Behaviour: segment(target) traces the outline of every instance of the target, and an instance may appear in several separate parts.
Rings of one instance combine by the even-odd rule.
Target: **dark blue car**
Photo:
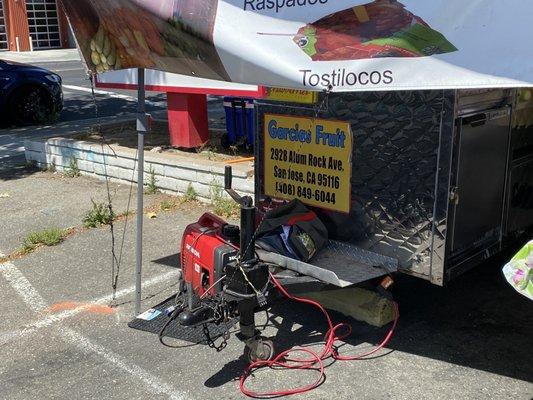
[[[63,96],[60,76],[46,69],[25,64],[0,60],[0,114],[4,123],[8,121],[14,124],[23,125],[49,123],[56,121],[63,106]]]

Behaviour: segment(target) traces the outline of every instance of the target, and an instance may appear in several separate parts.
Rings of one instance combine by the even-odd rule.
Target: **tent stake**
[[[144,134],[149,131],[148,120],[145,105],[145,72],[144,68],[138,68],[138,94],[137,117],[138,149],[138,168],[137,191],[137,218],[136,241],[136,256],[135,283],[136,287],[135,310],[135,316],[140,314],[141,303],[142,267],[143,233],[143,219],[144,171]]]

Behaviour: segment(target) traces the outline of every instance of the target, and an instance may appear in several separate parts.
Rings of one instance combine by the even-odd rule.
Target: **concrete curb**
[[[73,49],[61,49],[41,50],[30,52],[29,51],[21,52],[10,51],[2,53],[2,58],[6,60],[19,62],[34,63],[32,64],[43,62],[58,62],[77,61],[81,61],[79,50],[75,48]]]
[[[103,146],[97,143],[60,137],[56,137],[45,140],[28,140],[24,141],[26,161],[45,169],[52,165],[60,172],[65,172],[69,170],[71,163],[75,162],[81,175],[92,176],[104,181],[106,174],[113,181],[130,184],[136,182],[136,172],[134,173],[136,157],[136,150],[120,146]],[[153,171],[157,187],[163,191],[176,194],[185,194],[189,187],[193,188],[200,200],[211,200],[213,186],[223,186],[225,163],[207,160],[175,154],[145,152],[145,184],[152,178],[149,171]],[[233,187],[242,194],[253,195],[254,190],[253,167],[251,163],[233,164]]]

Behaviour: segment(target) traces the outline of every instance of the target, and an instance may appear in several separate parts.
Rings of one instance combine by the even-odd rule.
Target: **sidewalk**
[[[45,50],[29,52],[4,52],[0,53],[0,59],[10,61],[25,63],[59,62],[72,61],[79,61],[81,60],[79,52],[77,48],[72,49],[61,49]]]
[[[34,140],[44,139],[52,137],[66,137],[86,131],[97,124],[104,124],[112,122],[120,123],[135,119],[134,114],[117,117],[113,116],[73,121],[67,121],[48,126],[40,126],[20,127],[9,129],[0,130],[0,179],[3,175],[2,170],[13,168],[12,163],[19,164],[24,157],[24,153],[25,149],[23,145],[24,141],[29,139]]]

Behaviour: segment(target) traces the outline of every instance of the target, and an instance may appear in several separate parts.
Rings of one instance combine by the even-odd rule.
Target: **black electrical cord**
[[[189,347],[187,346],[173,346],[168,344],[164,342],[164,334],[166,330],[169,326],[178,316],[183,310],[184,308],[183,304],[178,304],[178,298],[180,294],[179,292],[177,295],[176,293],[176,301],[175,308],[170,315],[168,319],[161,329],[160,330],[158,334],[158,338],[161,344],[167,347],[174,348]]]
[[[159,332],[158,337],[161,344],[167,347],[174,348],[190,347],[188,346],[173,346],[168,344],[164,342],[164,333],[170,325],[185,308],[183,302],[179,303],[179,296],[183,294],[182,290],[179,290],[175,297],[175,308],[164,325]],[[216,230],[215,228],[211,228],[202,232],[196,237],[191,246],[193,248],[195,247],[199,239],[204,235],[212,232]],[[180,279],[184,280],[183,264],[182,266],[181,275]],[[181,255],[184,257],[186,255]]]
[[[249,299],[257,297],[257,293],[251,294],[244,294],[235,292],[229,289],[225,288],[224,291],[229,294],[235,297],[246,299]],[[259,292],[259,293],[264,294],[266,293],[268,289],[271,282],[270,275],[265,285]]]

